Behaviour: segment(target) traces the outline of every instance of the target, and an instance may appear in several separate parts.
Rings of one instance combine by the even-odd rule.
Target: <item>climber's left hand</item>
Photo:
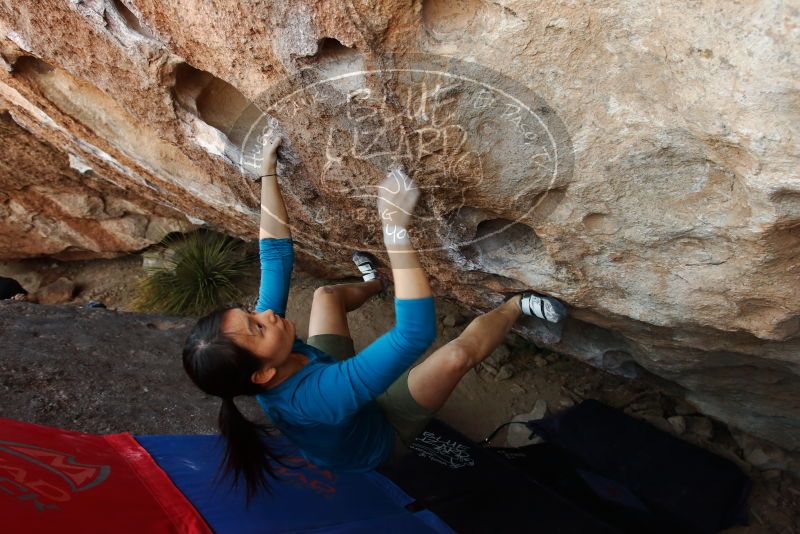
[[[280,135],[274,132],[268,132],[262,136],[262,161],[261,170],[262,174],[271,174],[275,172],[277,161],[277,151],[282,141],[282,139]]]

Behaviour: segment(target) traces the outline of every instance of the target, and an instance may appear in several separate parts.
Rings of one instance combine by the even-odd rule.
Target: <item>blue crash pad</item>
[[[284,438],[271,439],[290,460],[285,463],[304,467],[283,467],[276,464],[281,479],[271,481],[272,494],[261,492],[245,508],[245,491],[242,483],[232,489],[228,477],[216,485],[215,479],[223,454],[223,442],[215,435],[144,435],[135,437],[216,532],[274,534],[291,532],[340,533],[449,533],[454,532],[432,512],[425,510],[412,513],[404,507],[414,500],[385,477],[375,472],[359,474],[338,474],[309,464],[301,459]]]

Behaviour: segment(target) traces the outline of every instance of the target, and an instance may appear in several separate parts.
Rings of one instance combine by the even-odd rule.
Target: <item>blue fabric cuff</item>
[[[293,241],[291,237],[285,238],[264,238],[259,240],[259,254],[262,259],[274,259],[282,257],[292,253],[293,251]]]
[[[426,336],[435,338],[436,334],[436,319],[434,299],[433,296],[419,298],[407,299],[395,298],[395,307],[396,323],[405,331],[411,330],[424,332]]]

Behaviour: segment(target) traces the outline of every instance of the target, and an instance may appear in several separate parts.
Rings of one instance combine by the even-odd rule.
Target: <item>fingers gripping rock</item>
[[[384,241],[388,243],[408,243],[408,230],[411,220],[412,214],[420,195],[419,189],[414,181],[405,174],[402,169],[395,167],[388,172],[386,177],[378,186],[378,209],[383,227]]]

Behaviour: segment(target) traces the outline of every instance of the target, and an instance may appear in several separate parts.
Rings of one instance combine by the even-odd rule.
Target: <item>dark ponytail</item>
[[[277,477],[269,458],[278,459],[265,442],[273,428],[250,421],[241,413],[232,398],[227,397],[222,400],[218,420],[220,431],[226,442],[224,462],[226,474],[231,471],[234,475],[234,485],[238,482],[239,476],[243,474],[246,485],[248,502],[256,493],[260,487],[269,492],[268,476]]]
[[[233,473],[232,485],[236,486],[241,476],[245,479],[247,504],[260,488],[270,492],[268,477],[277,477],[271,460],[280,462],[280,457],[267,445],[267,438],[274,431],[273,427],[248,420],[240,411],[234,401],[234,397],[241,395],[253,396],[262,391],[261,387],[251,381],[251,375],[262,366],[262,362],[248,351],[237,345],[228,337],[221,333],[221,325],[225,314],[230,308],[223,308],[200,319],[188,336],[183,349],[183,366],[190,378],[203,392],[223,398],[218,420],[220,432],[225,441],[224,459],[217,477]]]

